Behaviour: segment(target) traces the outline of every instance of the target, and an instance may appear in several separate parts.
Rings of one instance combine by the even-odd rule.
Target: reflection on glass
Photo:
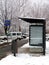
[[[43,42],[42,38],[43,40],[43,27],[41,26],[31,26],[30,29],[30,44],[37,44],[35,45],[40,44],[41,46]]]

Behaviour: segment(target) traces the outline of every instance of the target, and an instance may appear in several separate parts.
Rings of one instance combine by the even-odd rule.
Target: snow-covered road
[[[49,41],[47,41],[46,44],[46,55],[45,56],[41,55],[37,56],[33,56],[28,54],[17,54],[17,56],[15,58],[12,54],[10,55],[9,55],[1,60],[0,61],[0,65],[49,65]]]

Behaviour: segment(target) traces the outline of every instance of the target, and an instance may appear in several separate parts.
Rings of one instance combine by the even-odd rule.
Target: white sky
[[[40,5],[43,3],[48,4],[49,2],[49,0],[29,0],[29,1],[33,6],[33,3],[37,3],[36,4],[40,3]]]

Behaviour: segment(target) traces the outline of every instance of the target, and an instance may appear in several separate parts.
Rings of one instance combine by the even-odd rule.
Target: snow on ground
[[[17,54],[17,56],[15,58],[12,54],[10,55],[9,55],[1,60],[0,61],[0,65],[48,65],[49,63],[49,41],[47,41],[46,44],[46,55],[45,56],[41,55],[37,56],[33,56],[28,54]]]

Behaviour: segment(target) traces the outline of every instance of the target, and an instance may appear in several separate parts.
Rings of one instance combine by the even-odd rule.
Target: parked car
[[[46,41],[48,41],[49,39],[49,34],[46,34]]]
[[[11,32],[8,34],[8,38],[14,39],[18,38],[22,38],[22,32]]]

